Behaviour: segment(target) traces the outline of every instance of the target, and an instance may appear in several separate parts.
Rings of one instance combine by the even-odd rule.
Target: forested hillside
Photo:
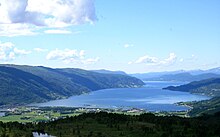
[[[181,91],[194,93],[207,95],[210,96],[220,96],[220,78],[213,78],[211,79],[207,79],[205,80],[192,82],[188,84],[179,86],[171,86],[163,89],[165,89],[177,91]]]
[[[22,104],[38,102],[42,102],[50,100],[57,99],[66,98],[73,95],[77,95],[90,92],[96,90],[110,88],[140,87],[145,84],[142,81],[136,78],[128,76],[115,74],[103,74],[84,70],[78,69],[54,69],[40,66],[40,67],[27,66],[7,65],[0,65],[0,105],[5,105],[12,104],[10,105],[18,104]]]
[[[176,91],[180,91],[189,92],[194,94],[198,94],[207,95],[213,97],[212,99],[208,100],[201,101],[197,102],[188,102],[182,103],[192,107],[194,108],[189,112],[190,117],[191,116],[197,116],[205,114],[212,114],[217,112],[220,111],[220,78],[214,78],[210,79],[206,79],[206,80],[192,82],[188,84],[174,87],[175,86],[171,86],[163,89],[173,90]]]
[[[58,120],[50,122],[44,122],[36,124],[26,123],[27,124],[11,123],[4,123],[0,122],[0,136],[17,137],[19,136],[28,137],[32,136],[32,131],[36,132],[47,133],[54,136],[59,137],[122,137],[120,136],[129,137],[219,137],[220,133],[220,116],[219,112],[214,115],[204,116],[196,118],[183,118],[172,116],[166,117],[160,116],[155,116],[152,114],[144,114],[137,116],[101,112],[99,113],[85,113],[81,115]]]

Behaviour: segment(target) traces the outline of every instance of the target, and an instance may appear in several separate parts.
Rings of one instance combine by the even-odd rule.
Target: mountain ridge
[[[128,76],[123,75],[111,74],[102,74],[85,70],[79,69],[69,68],[65,69],[57,69],[40,66],[15,65],[1,64],[0,67],[0,105],[6,105],[25,104],[30,103],[43,102],[51,100],[65,98],[69,97],[73,95],[77,95],[101,89],[112,88],[121,88],[140,87],[144,85],[142,81],[136,78]]]
[[[212,79],[207,79],[199,81],[195,81],[188,84],[177,86],[170,86],[163,89],[166,89],[176,91],[181,91],[194,93],[198,94],[202,94],[210,96],[215,96],[213,97],[220,96],[220,78],[210,78]]]
[[[141,79],[145,81],[178,81],[189,82],[202,80],[212,78],[220,78],[220,67],[216,67],[218,68],[214,68],[206,70],[188,70],[190,71],[185,70],[171,71],[159,72],[143,73],[131,74],[131,76],[133,76],[137,78]]]
[[[196,102],[181,102],[180,105],[186,105],[191,107],[194,108],[190,110],[188,114],[191,116],[199,116],[205,114],[213,114],[220,111],[220,78],[211,78],[213,79],[208,79],[200,81],[191,82],[191,83],[179,86],[172,86],[164,88],[164,89],[169,90],[178,91],[189,92],[195,94],[206,95],[212,97],[211,99],[207,100],[200,101]]]

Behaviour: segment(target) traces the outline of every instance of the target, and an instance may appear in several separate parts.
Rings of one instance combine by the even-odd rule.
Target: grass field
[[[96,112],[98,111],[113,112],[111,113],[130,115],[139,115],[145,113],[144,111],[137,111],[135,108],[135,111],[130,111],[114,110],[102,109],[104,110],[99,109],[95,109],[69,108],[63,108],[65,107],[59,108],[54,107],[42,108],[37,108],[31,109],[28,107],[19,107],[21,108],[16,108],[16,109],[6,114],[6,116],[0,117],[0,121],[5,122],[17,122],[21,123],[34,122],[48,121],[65,118],[65,117],[69,116],[77,116],[81,114],[90,112],[91,110]],[[153,113],[158,116],[171,116],[173,115],[183,117],[187,117],[187,112],[157,112]]]

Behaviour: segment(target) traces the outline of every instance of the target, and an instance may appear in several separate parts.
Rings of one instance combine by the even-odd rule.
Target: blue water
[[[145,82],[146,84],[144,87],[140,88],[121,88],[107,89],[91,92],[90,94],[86,94],[77,96],[73,96],[67,99],[51,101],[46,103],[34,104],[37,106],[54,106],[77,107],[87,107],[110,108],[137,108],[144,109],[148,111],[182,111],[190,109],[188,107],[175,105],[175,103],[179,102],[194,101],[209,99],[210,97],[199,95],[192,94],[185,92],[162,90],[163,87],[165,87],[173,85],[180,85],[185,83],[171,82],[156,82],[152,81],[150,82]]]
[[[4,112],[0,112],[0,117],[6,116],[5,115],[5,113]]]

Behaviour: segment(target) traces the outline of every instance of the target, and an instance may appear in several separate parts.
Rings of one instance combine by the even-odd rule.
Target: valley
[[[220,137],[220,22],[220,0],[114,0],[0,0],[0,137]]]
[[[1,105],[0,115],[0,135],[12,137],[19,136],[27,137],[39,134],[46,134],[58,137],[86,136],[103,137],[109,134],[114,137],[125,136],[137,137],[141,136],[158,137],[170,135],[177,136],[197,136],[202,135],[206,137],[211,135],[214,137],[218,134],[219,126],[219,88],[220,81],[219,78],[213,78],[190,83],[173,81],[147,81],[143,82],[139,79],[122,74],[114,74],[115,72],[104,71],[100,72],[93,72],[75,69],[53,69],[42,67],[21,66],[7,65],[0,68],[0,73],[3,81],[1,85],[3,90],[1,91],[6,91],[7,84],[15,83],[7,94],[11,98],[16,98],[14,90],[24,99],[24,91],[26,97],[31,97],[32,94],[44,99],[46,94],[49,98],[52,92],[58,97],[38,101],[31,99],[26,102],[15,100],[7,105]],[[77,83],[76,85],[81,87],[74,95],[71,90],[63,89],[63,98],[61,92],[56,92],[56,88],[59,89],[59,84],[54,88],[54,82],[61,82],[58,78],[67,81]],[[34,90],[30,92],[29,86],[34,86],[44,89],[40,94],[36,94]],[[88,92],[80,93],[81,88],[88,89]],[[47,71],[47,77],[40,73]],[[100,78],[106,82],[98,83]],[[3,92],[2,97],[7,98]],[[196,126],[200,126],[200,131]],[[118,120],[114,122],[113,118]],[[16,82],[12,80],[16,78]],[[12,88],[15,86],[20,88]],[[168,124],[168,128],[164,128]],[[44,84],[48,81],[47,85]]]

